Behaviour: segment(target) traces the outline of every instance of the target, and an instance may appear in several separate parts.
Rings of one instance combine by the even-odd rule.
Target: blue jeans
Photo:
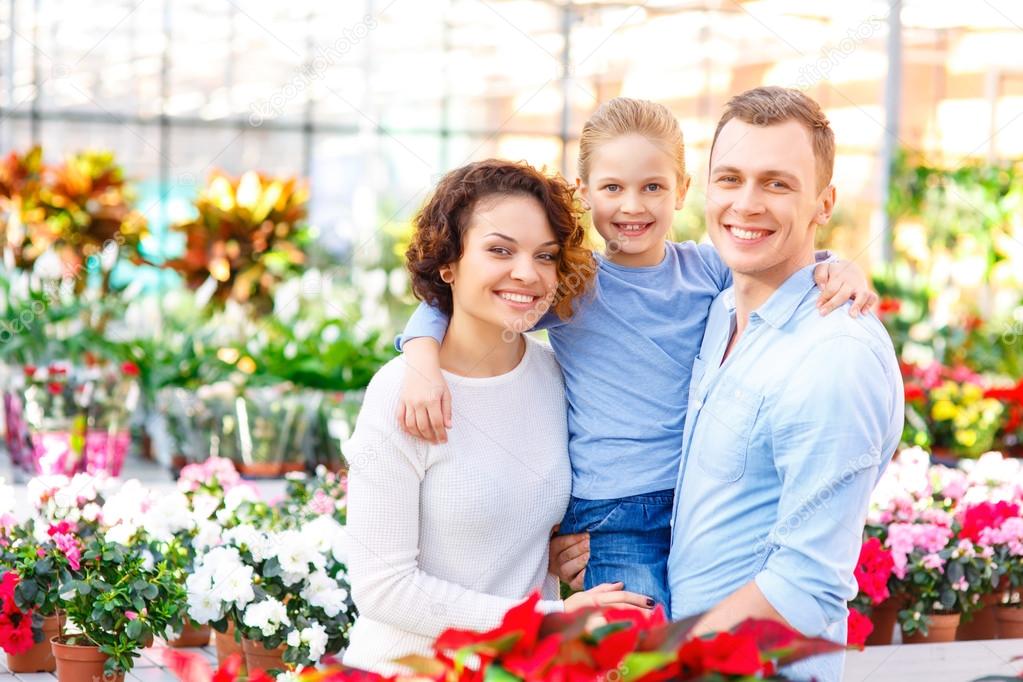
[[[572,497],[560,529],[559,534],[590,533],[590,555],[583,584],[588,589],[603,583],[623,582],[625,590],[648,596],[664,607],[666,615],[670,614],[669,591],[667,577],[667,566],[671,537],[670,521],[673,507],[673,489],[646,494],[607,500],[589,500]]]

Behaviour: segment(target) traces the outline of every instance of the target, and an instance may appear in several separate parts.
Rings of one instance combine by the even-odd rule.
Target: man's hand
[[[589,535],[585,533],[566,535],[557,535],[560,526],[555,526],[552,531],[553,535],[550,542],[549,565],[549,572],[568,584],[573,590],[582,590],[584,585],[585,569],[589,559]]]
[[[825,316],[849,300],[854,300],[848,313],[854,318],[874,308],[880,300],[878,294],[873,290],[865,272],[853,261],[837,261],[830,263],[819,263],[814,270],[814,279],[821,291],[817,305],[821,314]]]

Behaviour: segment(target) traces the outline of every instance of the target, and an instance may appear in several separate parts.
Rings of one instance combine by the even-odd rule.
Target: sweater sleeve
[[[487,630],[499,625],[505,612],[522,601],[474,591],[424,572],[418,565],[421,484],[428,468],[425,444],[420,445],[397,429],[383,426],[376,418],[388,414],[386,401],[374,400],[368,391],[367,399],[352,438],[345,445],[344,452],[349,464],[348,514],[347,526],[351,543],[348,568],[353,598],[361,616],[407,631],[432,638],[449,628]],[[561,611],[564,604],[558,600],[543,600],[537,607],[543,612]]]

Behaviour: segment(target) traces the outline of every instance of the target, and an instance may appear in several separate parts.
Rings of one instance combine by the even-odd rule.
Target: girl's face
[[[593,154],[589,177],[580,180],[580,196],[590,208],[593,222],[598,232],[607,243],[606,254],[610,261],[630,267],[645,267],[659,264],[664,256],[664,244],[673,220],[674,212],[682,207],[689,182],[688,175],[681,185],[678,180],[675,163],[671,156],[645,137],[637,134],[629,134],[603,143]]]
[[[464,244],[461,259],[447,266],[453,276],[452,287],[454,315],[464,314],[486,323],[518,332],[530,329],[550,305],[557,288],[557,270],[560,248],[542,205],[534,197],[523,195],[487,197],[476,204],[463,237]]]

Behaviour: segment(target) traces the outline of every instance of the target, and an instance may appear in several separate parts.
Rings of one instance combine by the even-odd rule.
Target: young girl
[[[540,611],[558,611],[590,606],[652,608],[647,597],[623,591],[621,585],[603,585],[560,601],[557,579],[547,574],[549,528],[564,516],[570,491],[565,402],[561,373],[549,347],[506,330],[522,324],[537,302],[550,302],[554,292],[577,266],[590,263],[568,184],[521,164],[492,160],[467,165],[446,175],[419,216],[407,259],[416,295],[435,304],[452,319],[439,353],[443,376],[459,404],[461,429],[441,446],[406,436],[391,420],[405,371],[403,358],[390,361],[371,380],[353,436],[343,448],[350,467],[347,530],[352,541],[348,563],[353,596],[360,613],[344,658],[345,665],[390,675],[400,670],[390,662],[411,654],[429,655],[433,639],[448,628],[487,630],[498,625],[505,612],[536,590],[541,592]],[[554,312],[569,318],[574,296],[566,296],[554,303]]]
[[[685,169],[683,135],[670,110],[654,102],[617,98],[600,107],[583,128],[580,143],[578,191],[607,247],[603,256],[596,256],[597,272],[592,294],[577,300],[577,313],[567,322],[547,314],[536,327],[546,328],[564,375],[568,408],[568,443],[572,469],[572,496],[559,532],[589,534],[584,585],[588,587],[610,581],[623,581],[626,589],[649,596],[669,608],[666,567],[671,535],[670,523],[693,363],[701,344],[710,304],[732,281],[730,272],[711,245],[666,241],[675,211],[681,208],[691,180]],[[408,323],[403,338],[408,367],[397,416],[408,434],[443,442],[448,426],[452,433],[473,428],[459,417],[470,407],[452,403],[437,365],[437,344],[443,339],[447,321],[443,313],[422,304]],[[815,272],[817,282],[838,294],[820,296],[823,313],[855,296],[854,316],[871,304],[871,294],[862,271],[848,264],[822,263]]]

